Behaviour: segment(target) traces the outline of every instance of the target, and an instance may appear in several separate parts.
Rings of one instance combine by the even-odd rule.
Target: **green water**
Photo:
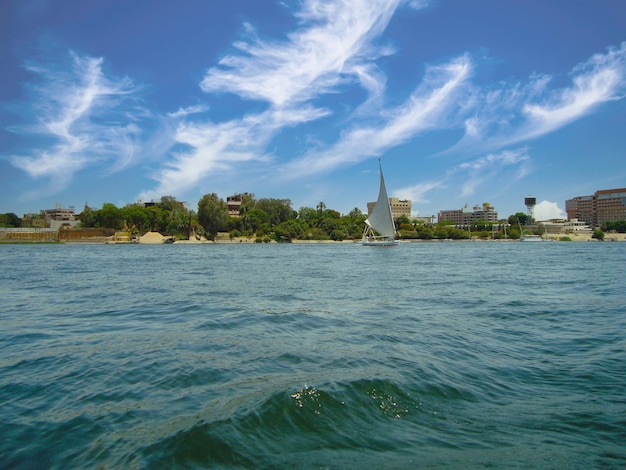
[[[316,245],[130,245],[0,245],[0,461],[3,468],[567,468],[625,468],[626,459],[626,244],[618,243],[406,243],[387,249],[342,244]]]

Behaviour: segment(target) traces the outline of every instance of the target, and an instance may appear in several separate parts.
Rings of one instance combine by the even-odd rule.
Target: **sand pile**
[[[146,234],[141,237],[140,236],[139,243],[144,244],[163,244],[165,240],[164,236],[158,232],[147,232]]]

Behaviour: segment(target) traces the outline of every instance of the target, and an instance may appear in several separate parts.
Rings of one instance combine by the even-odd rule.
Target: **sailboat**
[[[399,241],[395,240],[396,231],[392,215],[390,203],[387,195],[381,163],[379,158],[380,181],[380,185],[378,197],[376,204],[372,212],[365,221],[365,227],[360,244],[370,246],[395,246],[399,244]]]
[[[540,235],[524,233],[524,231],[518,219],[518,223],[520,230],[520,234],[519,241],[522,242],[539,242],[543,241]]]

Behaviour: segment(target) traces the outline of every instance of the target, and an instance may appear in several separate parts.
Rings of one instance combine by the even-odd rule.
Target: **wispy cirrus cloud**
[[[618,47],[611,47],[605,54],[597,54],[587,61],[574,67],[571,72],[571,85],[567,87],[551,88],[554,77],[536,74],[530,77],[526,83],[520,82],[506,83],[484,89],[474,88],[474,93],[466,100],[464,112],[465,137],[448,151],[452,152],[461,151],[468,148],[486,150],[501,148],[538,138],[554,132],[592,112],[598,106],[607,102],[624,98],[626,91],[626,41]]]
[[[246,25],[247,39],[233,44],[239,52],[224,57],[217,66],[209,69],[200,86],[205,93],[232,93],[249,100],[260,100],[268,104],[268,109],[260,113],[248,114],[242,118],[220,123],[185,120],[180,123],[175,139],[187,149],[178,153],[160,170],[152,174],[158,186],[141,194],[145,198],[163,194],[177,193],[179,188],[195,184],[212,172],[225,171],[236,162],[255,160],[268,162],[267,146],[281,130],[330,116],[333,111],[312,104],[315,100],[328,93],[341,93],[342,87],[358,85],[369,93],[369,99],[360,106],[377,102],[384,93],[386,78],[377,68],[374,61],[381,56],[393,53],[393,49],[387,46],[375,46],[375,41],[383,32],[395,10],[401,5],[407,4],[414,8],[423,8],[427,2],[407,2],[403,0],[377,0],[369,2],[307,0],[296,14],[300,27],[281,41],[260,40],[251,25]],[[407,138],[410,132],[406,124],[412,115],[420,114],[418,98],[414,97],[402,108],[395,111],[405,116],[388,116],[385,130],[379,132],[380,137],[387,140]],[[333,158],[328,151],[325,160],[317,163],[318,167],[326,165]],[[352,139],[359,139],[358,133],[369,131],[355,129]],[[187,117],[183,108],[174,117]],[[339,143],[337,148],[351,144]],[[293,171],[298,167],[297,163],[292,166]],[[343,158],[353,158],[347,154]]]
[[[401,188],[395,189],[391,192],[392,196],[397,198],[411,200],[414,205],[429,203],[430,201],[427,194],[434,190],[446,188],[448,183],[444,177],[443,179],[435,181],[429,181]]]
[[[554,131],[587,114],[596,106],[606,102],[621,99],[626,95],[626,41],[617,48],[610,48],[606,54],[596,54],[588,61],[576,67],[572,73],[572,86],[568,88],[557,90],[550,94],[544,102],[535,104],[531,103],[524,106],[523,111],[528,120],[528,124],[520,131],[520,137],[526,139]]]
[[[241,171],[239,163],[254,161],[266,162],[271,159],[266,153],[267,144],[277,132],[287,127],[323,117],[327,111],[307,106],[292,109],[271,109],[259,114],[251,114],[238,119],[220,123],[214,123],[209,121],[195,122],[184,121],[178,124],[174,137],[177,144],[185,149],[172,154],[172,159],[160,169],[151,175],[158,183],[155,188],[143,191],[139,196],[140,199],[153,199],[165,194],[179,194],[182,188],[197,186],[209,173],[237,173]]]
[[[315,150],[284,165],[281,169],[284,174],[290,177],[295,177],[327,171],[342,165],[355,163],[374,156],[379,156],[387,150],[405,142],[417,134],[426,130],[445,126],[441,119],[456,106],[455,98],[471,75],[472,65],[467,56],[462,56],[442,65],[430,67],[427,71],[423,82],[410,96],[406,101],[396,108],[378,111],[381,117],[375,125],[357,122],[352,129],[344,133],[336,143],[328,148]]]
[[[337,87],[359,79],[367,90],[379,90],[379,78],[366,64],[382,55],[392,53],[388,48],[374,46],[374,40],[383,32],[396,9],[404,2],[400,0],[376,0],[368,2],[310,0],[303,2],[301,11],[295,13],[302,27],[288,35],[285,41],[264,41],[249,33],[250,39],[237,42],[233,46],[239,50],[239,54],[224,56],[216,67],[210,68],[201,83],[202,90],[206,92],[230,92],[247,99],[262,100],[279,107],[289,106],[295,102],[306,102],[326,93],[335,92]],[[253,28],[248,24],[248,31],[253,33]]]
[[[455,197],[462,199],[474,195],[479,187],[488,184],[493,187],[495,181],[504,181],[508,184],[527,175],[530,171],[531,159],[526,148],[519,148],[485,155],[475,159],[461,163],[451,168],[437,180],[433,180],[393,190],[392,194],[397,197],[412,200],[415,204],[430,202],[427,193],[444,188],[457,187],[461,190]]]
[[[244,168],[254,168],[256,179],[280,176],[291,179],[318,175],[349,166],[411,142],[432,131],[451,130],[462,136],[439,155],[440,175],[393,192],[420,201],[441,187],[459,188],[460,197],[470,196],[489,179],[524,177],[533,168],[526,149],[512,149],[561,128],[595,110],[599,104],[624,98],[626,42],[571,69],[569,85],[563,86],[563,78],[538,73],[526,78],[488,84],[473,80],[479,59],[461,50],[456,57],[426,67],[423,77],[410,92],[387,89],[390,75],[417,69],[420,63],[399,66],[385,57],[403,54],[383,38],[393,16],[401,7],[424,8],[428,3],[420,0],[303,0],[295,6],[296,29],[271,39],[259,35],[251,24],[245,24],[241,40],[233,44],[233,51],[207,70],[198,85],[205,95],[190,106],[177,103],[167,115],[142,108],[139,89],[130,79],[114,77],[105,71],[103,59],[70,54],[69,66],[63,70],[49,65],[28,65],[37,80],[28,85],[30,93],[28,124],[10,129],[28,142],[10,156],[12,164],[34,178],[50,178],[49,192],[67,186],[75,173],[91,166],[111,172],[128,168],[150,153],[155,163],[151,174],[156,186],[142,192],[142,199],[157,198],[165,194],[180,195],[214,181],[213,177],[238,177]],[[219,119],[219,104],[209,100],[224,94],[239,98],[236,109],[241,113],[236,119]],[[309,147],[274,151],[293,135]],[[451,155],[455,160],[446,167],[445,163]]]
[[[465,197],[473,195],[478,187],[485,184],[505,180],[508,184],[512,181],[522,178],[529,172],[530,157],[526,148],[507,150],[497,153],[491,153],[471,161],[462,163],[451,170],[449,174],[461,175],[463,181],[460,197]],[[502,176],[506,173],[506,177]]]
[[[131,163],[140,146],[139,139],[143,132],[139,124],[146,114],[137,101],[138,90],[129,78],[117,78],[106,75],[103,70],[103,58],[83,57],[71,51],[69,55],[70,67],[66,68],[55,65],[28,64],[26,68],[36,76],[36,80],[27,85],[31,100],[16,107],[25,113],[26,124],[10,127],[11,131],[28,141],[28,151],[10,156],[11,163],[34,178],[50,178],[49,186],[40,191],[51,193],[57,192],[69,184],[74,174],[87,166],[108,163],[120,169]]]
[[[194,114],[198,114],[203,113],[209,110],[209,106],[201,104],[196,104],[198,105],[194,105],[186,107],[180,107],[177,111],[168,113],[167,116],[171,118],[182,118]]]

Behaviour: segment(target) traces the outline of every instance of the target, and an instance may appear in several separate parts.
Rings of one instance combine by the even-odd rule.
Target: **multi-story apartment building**
[[[482,206],[476,204],[472,209],[466,204],[462,209],[452,210],[444,210],[439,212],[438,217],[438,222],[443,222],[445,221],[454,223],[456,225],[466,225],[477,221],[498,222],[498,212],[488,203],[483,203]]]
[[[405,216],[410,219],[411,217],[411,200],[401,200],[398,198],[389,198],[391,209],[393,219],[395,220],[401,216]],[[370,215],[374,209],[376,202],[367,202],[368,215]]]
[[[579,196],[565,201],[565,208],[568,219],[577,219],[593,226],[599,226],[605,222],[611,222],[615,221],[626,220],[626,188],[617,188],[619,189],[600,190],[589,196]]]

